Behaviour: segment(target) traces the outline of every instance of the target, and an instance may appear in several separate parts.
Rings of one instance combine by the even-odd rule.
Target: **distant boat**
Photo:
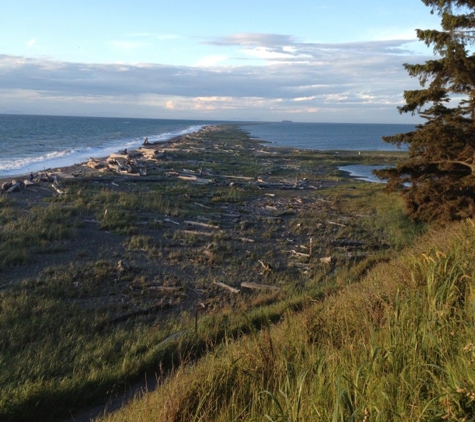
[[[285,123],[292,123],[292,121],[290,120],[283,120],[280,122]]]

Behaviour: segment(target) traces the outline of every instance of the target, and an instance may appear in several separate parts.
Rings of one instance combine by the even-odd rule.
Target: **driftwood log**
[[[21,186],[20,183],[16,183],[11,186],[11,187],[6,190],[7,193],[11,193],[14,192],[19,191],[21,190]]]
[[[232,287],[223,283],[218,281],[214,281],[213,284],[214,284],[229,291],[233,293],[240,293],[240,291],[239,290]]]
[[[272,267],[271,265],[266,263],[261,260],[258,260],[258,261],[264,269],[264,270],[268,271],[272,271]]]
[[[241,285],[241,287],[249,289],[258,290],[280,290],[280,288],[276,286],[259,284],[250,282],[242,282]]]
[[[198,222],[186,220],[183,222],[188,225],[192,225],[201,227],[206,228],[217,229],[221,228],[219,226]]]
[[[197,231],[193,230],[182,230],[182,233],[190,235],[198,235],[203,236],[212,237],[216,235],[216,233],[206,232]]]
[[[294,255],[302,257],[309,258],[311,257],[311,255],[306,253],[298,252],[294,250],[291,251]]]
[[[59,194],[61,195],[66,193],[64,192],[66,191],[61,190],[59,187],[54,184],[51,184],[52,188]]]

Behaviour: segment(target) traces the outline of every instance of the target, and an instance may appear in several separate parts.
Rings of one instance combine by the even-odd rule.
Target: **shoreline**
[[[0,167],[0,179],[18,178],[31,173],[42,173],[58,168],[69,167],[87,162],[90,157],[105,157],[122,149],[134,150],[143,146],[143,142],[146,137],[152,145],[165,144],[175,138],[196,132],[207,126],[214,126],[216,124],[203,121],[185,121],[181,124],[158,120],[157,126],[147,125],[131,125],[131,129],[123,122],[125,126],[111,127],[107,124],[104,130],[99,127],[83,127],[76,123],[71,129],[59,124],[58,129],[54,127],[46,133],[38,133],[38,139],[33,132],[33,138],[28,138],[28,132],[21,132],[17,135],[7,133],[6,142],[0,142],[3,148],[7,148],[6,158]]]
[[[118,149],[118,153],[112,153],[107,156],[97,157],[91,157],[86,161],[65,166],[51,167],[38,172],[22,173],[11,175],[0,176],[0,191],[1,195],[22,191],[29,186],[39,186],[45,183],[57,183],[65,179],[74,179],[82,177],[102,176],[111,175],[120,175],[133,177],[139,175],[135,173],[122,172],[118,174],[107,168],[107,164],[109,160],[119,160],[124,161],[142,158],[141,163],[146,169],[148,163],[146,161],[153,160],[155,165],[160,153],[164,153],[173,150],[173,145],[182,142],[195,138],[200,138],[202,135],[214,130],[219,130],[220,125],[206,125],[196,131],[191,132],[187,134],[175,136],[165,141],[161,141],[151,142],[130,150],[126,149]],[[95,162],[101,164],[100,168],[93,168],[90,162]],[[19,184],[18,188],[9,192],[7,190],[13,187],[15,183]],[[8,182],[12,184],[7,187]]]

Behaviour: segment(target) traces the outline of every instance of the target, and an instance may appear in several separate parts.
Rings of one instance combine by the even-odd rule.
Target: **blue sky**
[[[83,0],[79,2],[68,0],[0,0],[0,113],[19,113],[229,120],[255,120],[274,121],[284,119],[313,122],[361,122],[400,123],[415,122],[415,117],[399,115],[396,108],[402,104],[402,91],[419,87],[417,81],[410,78],[402,67],[403,62],[421,63],[432,56],[432,51],[416,40],[415,29],[437,28],[440,22],[420,0],[385,1],[381,0],[291,0],[244,0],[228,2],[212,0],[146,0]]]

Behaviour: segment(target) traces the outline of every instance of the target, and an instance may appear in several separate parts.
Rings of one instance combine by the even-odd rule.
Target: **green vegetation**
[[[382,262],[388,262],[426,229],[409,221],[402,212],[400,200],[393,195],[389,201],[381,185],[357,182],[338,170],[339,165],[363,161],[369,164],[397,161],[402,155],[374,153],[356,154],[264,148],[233,126],[224,126],[182,139],[166,150],[166,159],[150,164],[145,178],[132,178],[94,174],[62,182],[65,195],[36,199],[43,189],[1,199],[2,242],[11,242],[3,251],[0,284],[0,418],[5,421],[58,420],[80,409],[122,394],[130,386],[148,379],[177,379],[181,385],[198,386],[180,376],[212,358],[232,359],[230,368],[225,361],[211,363],[225,374],[204,368],[209,377],[223,383],[220,401],[225,406],[233,396],[237,401],[228,408],[251,419],[280,418],[300,414],[302,405],[292,402],[293,385],[307,386],[314,377],[298,360],[310,353],[299,339],[305,332],[318,343],[327,326],[336,342],[338,329],[359,333],[354,321],[338,320],[324,325],[311,310],[330,305],[353,284],[355,294],[361,290],[360,281]],[[176,396],[176,415],[167,420],[192,420],[203,412],[203,418],[233,420],[228,412],[214,408],[200,392],[189,389],[189,400],[200,397],[196,406]],[[238,407],[243,403],[269,403],[266,409]],[[288,369],[288,374],[273,374],[273,365]],[[227,353],[239,353],[243,346],[248,353],[233,359]],[[391,302],[391,293],[384,293],[385,303]],[[271,407],[281,405],[281,416]],[[282,352],[287,362],[278,364]],[[13,258],[23,253],[25,260]]]
[[[62,248],[60,241],[74,237],[75,229],[72,217],[74,213],[72,209],[65,209],[54,204],[47,206],[34,207],[27,211],[18,212],[7,200],[3,199],[0,202],[0,272],[9,266],[25,264],[29,262],[33,253],[46,253]]]
[[[416,246],[385,263],[379,264],[357,283],[346,286],[334,293],[305,304],[304,309],[297,313],[285,311],[280,322],[233,341],[230,335],[222,347],[210,352],[197,364],[180,367],[156,391],[137,398],[125,408],[104,419],[109,422],[130,421],[287,421],[329,420],[334,421],[377,421],[400,420],[405,421],[472,420],[475,412],[475,370],[473,364],[475,350],[473,325],[475,224],[468,221],[428,235],[419,241]]]
[[[402,191],[407,213],[412,219],[422,221],[446,221],[463,219],[474,216],[475,204],[475,125],[475,56],[473,48],[475,21],[474,16],[475,6],[473,1],[454,0],[424,0],[422,1],[441,17],[441,30],[417,30],[417,37],[427,45],[433,47],[436,58],[421,64],[404,64],[410,76],[418,78],[422,89],[405,91],[404,96],[406,104],[398,109],[402,113],[418,113],[426,122],[422,125],[418,125],[413,132],[382,138],[388,142],[399,145],[403,143],[410,145],[408,159],[399,163],[395,168],[375,172],[382,178],[388,179],[388,191]]]

